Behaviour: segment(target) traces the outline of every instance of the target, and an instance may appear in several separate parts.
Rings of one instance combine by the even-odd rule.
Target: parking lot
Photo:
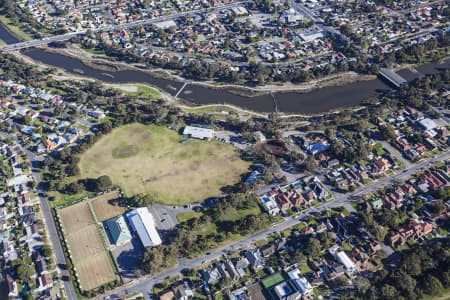
[[[139,271],[140,267],[140,257],[144,254],[144,249],[138,237],[134,235],[131,241],[119,246],[112,248],[111,252],[117,264],[119,271],[119,273],[125,283],[126,283],[137,278],[140,273]]]
[[[216,139],[223,142],[228,143],[235,146],[240,149],[244,150],[250,146],[251,144],[239,134],[229,131],[217,131],[219,132],[215,132],[215,139]]]

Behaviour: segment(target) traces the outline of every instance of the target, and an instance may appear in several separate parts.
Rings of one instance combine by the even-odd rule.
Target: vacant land
[[[164,127],[153,125],[132,124],[114,130],[112,133],[102,138],[81,157],[80,166],[82,176],[91,178],[108,174],[114,183],[120,185],[125,194],[130,195],[138,193],[151,194],[157,202],[164,204],[174,204],[179,205],[203,200],[209,197],[219,196],[221,187],[234,184],[239,181],[241,174],[248,170],[249,163],[241,160],[238,152],[233,146],[215,141],[190,140],[185,143],[179,143],[182,138],[179,134]]]
[[[59,214],[61,218],[64,230],[64,236],[67,241],[74,264],[76,268],[81,285],[84,290],[90,290],[116,279],[115,272],[110,260],[108,253],[105,249],[102,239],[87,202],[83,201],[74,205],[60,209]]]
[[[90,200],[92,207],[99,222],[102,222],[116,216],[123,214],[127,208],[112,204],[112,200],[120,198],[120,193],[117,191],[113,191],[113,192],[102,195]]]

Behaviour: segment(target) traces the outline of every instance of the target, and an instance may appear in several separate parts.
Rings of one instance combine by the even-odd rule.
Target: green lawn
[[[372,150],[377,156],[381,156],[387,153],[385,151],[383,148],[383,145],[380,143],[375,143],[377,144],[373,145]]]
[[[139,84],[133,84],[129,83],[131,84],[128,84],[112,85],[125,93],[126,94],[132,96],[137,96],[150,99],[155,100],[159,99],[161,96],[161,92],[157,89],[153,87],[147,85]]]
[[[83,50],[91,54],[96,55],[106,55],[105,51],[101,50],[102,49],[92,48],[83,48]]]
[[[152,99],[159,99],[161,95],[160,91],[157,89],[149,86],[143,85],[137,85],[137,95],[139,96],[148,97]]]
[[[180,223],[186,222],[191,219],[196,218],[198,218],[202,216],[203,214],[200,212],[183,212],[185,213],[181,213],[177,214],[177,218]]]
[[[192,114],[198,115],[209,114],[227,112],[233,111],[235,110],[227,106],[219,105],[213,105],[215,106],[197,107],[187,107],[183,108],[183,110]]]
[[[240,154],[234,146],[215,141],[205,141],[192,139],[187,143],[180,143],[182,137],[178,133],[163,126],[135,124],[131,124],[116,129],[101,139],[80,157],[81,178],[96,178],[102,175],[107,175],[112,179],[113,183],[119,185],[126,195],[130,196],[138,193],[150,194],[158,203],[174,205],[182,205],[200,201],[212,197],[221,196],[221,187],[237,183],[240,179],[240,175],[248,170],[250,164],[240,159]]]
[[[344,250],[348,252],[351,252],[353,248],[348,242],[346,242],[342,244],[343,251]]]
[[[284,279],[281,273],[277,273],[262,279],[262,283],[265,288],[268,289],[269,289],[278,284],[284,281]]]
[[[260,208],[257,206],[254,207],[246,209],[241,209],[239,210],[234,208],[231,210],[227,211],[227,215],[225,216],[224,221],[235,221],[244,217],[248,215],[259,215],[261,212]]]
[[[31,40],[32,38],[29,34],[25,32],[19,27],[15,21],[9,18],[4,15],[0,15],[0,23],[1,23],[9,30],[11,34],[18,38],[22,40]]]
[[[299,266],[299,269],[302,274],[304,274],[308,273],[312,271],[307,263],[303,263],[303,264]]]
[[[53,207],[59,207],[61,206],[75,201],[86,197],[91,197],[95,195],[96,194],[86,191],[85,191],[81,193],[73,195],[64,194],[57,191],[51,191],[47,193],[49,197],[55,197],[55,201],[49,201],[49,204]]]

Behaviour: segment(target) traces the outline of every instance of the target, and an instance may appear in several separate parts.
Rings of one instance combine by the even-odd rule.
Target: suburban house
[[[298,292],[303,296],[309,295],[313,292],[313,288],[307,279],[303,276],[302,276],[300,271],[297,267],[287,273],[292,283]]]
[[[249,262],[251,267],[255,270],[258,270],[263,268],[265,263],[261,255],[261,253],[259,249],[250,249],[252,250],[247,250],[245,253],[245,255]]]
[[[351,273],[355,271],[356,271],[356,266],[355,264],[348,256],[344,251],[339,251],[339,245],[335,245],[329,248],[329,250],[330,254],[334,257],[337,262],[343,265],[346,271]]]
[[[392,166],[387,159],[386,159],[382,157],[377,157],[373,159],[373,162],[379,173],[385,172],[389,170]]]
[[[398,228],[398,232],[394,234],[389,237],[389,241],[392,245],[396,245],[400,244],[401,245],[410,239],[417,239],[422,237],[432,232],[433,228],[433,224],[429,222],[417,220],[418,219],[410,219],[409,221]]]

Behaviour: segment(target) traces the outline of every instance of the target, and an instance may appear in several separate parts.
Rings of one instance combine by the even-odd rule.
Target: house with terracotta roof
[[[373,162],[378,172],[380,173],[388,171],[392,166],[388,160],[382,157],[377,157],[373,159]]]
[[[398,233],[392,235],[388,238],[392,246],[393,245],[401,245],[408,240],[412,239],[413,240],[420,238],[432,232],[433,228],[433,224],[429,222],[415,219],[411,217],[408,222],[402,225],[398,229]]]
[[[402,206],[405,199],[405,194],[403,190],[399,187],[398,187],[393,190],[395,191],[390,192],[383,197],[383,201],[388,208],[391,209],[397,209],[401,207]]]
[[[445,186],[449,186],[450,183],[449,180],[438,171],[431,170],[433,171],[428,171],[423,174],[420,178],[419,180],[421,183],[425,183],[429,186],[428,187],[434,190],[440,189],[441,188]]]
[[[47,151],[52,150],[54,150],[57,146],[57,144],[51,140],[49,139],[47,139],[42,142],[44,147],[45,147]]]
[[[281,210],[287,210],[291,208],[293,206],[289,199],[285,193],[281,193],[276,196],[277,202]]]
[[[173,291],[172,290],[168,290],[168,291],[163,292],[159,295],[159,299],[162,300],[170,300],[175,299],[175,295]]]

